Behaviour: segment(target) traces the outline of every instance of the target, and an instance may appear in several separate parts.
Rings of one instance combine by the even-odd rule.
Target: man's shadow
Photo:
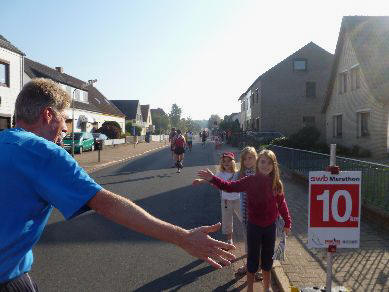
[[[195,260],[189,264],[175,271],[161,277],[152,281],[137,289],[133,291],[136,292],[163,291],[167,290],[172,291],[178,291],[191,283],[203,276],[216,270],[212,266],[207,266],[199,269],[193,270],[196,267],[205,263],[200,260]],[[233,286],[239,279],[233,279],[222,286],[216,288],[212,291],[227,291],[229,287]],[[240,291],[241,289],[237,288],[229,291]]]

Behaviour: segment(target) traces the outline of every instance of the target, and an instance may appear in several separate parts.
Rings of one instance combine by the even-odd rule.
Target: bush
[[[117,127],[120,131],[121,132],[122,130],[118,122],[114,121],[107,121],[103,123],[102,126],[102,127],[107,126],[112,126]]]
[[[326,154],[329,154],[330,150],[330,148],[328,144],[324,143],[319,143],[315,145],[314,150],[314,151]]]
[[[291,135],[289,138],[292,144],[299,148],[309,150],[311,150],[313,146],[317,143],[320,136],[320,132],[317,128],[313,127],[304,127],[296,133]]]
[[[108,138],[109,139],[119,139],[121,136],[121,129],[118,123],[116,122],[104,122],[102,126],[97,130],[97,132],[105,134]]]

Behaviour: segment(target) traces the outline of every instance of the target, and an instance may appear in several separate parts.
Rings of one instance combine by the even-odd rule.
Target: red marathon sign
[[[312,248],[326,248],[330,245],[335,244],[339,248],[359,248],[360,221],[360,208],[361,202],[360,198],[361,184],[361,171],[345,171],[334,175],[328,172],[322,171],[310,172],[309,183],[308,246]]]

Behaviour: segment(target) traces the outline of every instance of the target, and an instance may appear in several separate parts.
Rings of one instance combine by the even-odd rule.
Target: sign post
[[[332,257],[337,248],[359,248],[360,240],[360,223],[361,201],[361,171],[339,171],[339,167],[335,166],[335,145],[331,146],[331,152],[330,165],[326,171],[314,171],[309,173],[308,242],[308,248],[327,248],[327,274],[326,291],[331,291],[332,285]]]

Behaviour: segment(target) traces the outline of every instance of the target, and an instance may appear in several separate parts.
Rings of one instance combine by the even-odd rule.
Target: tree
[[[171,122],[171,126],[177,128],[180,126],[182,110],[177,104],[173,104],[171,108],[171,111],[169,115],[170,121]]]
[[[208,121],[208,128],[211,129],[218,128],[221,121],[221,118],[217,115],[211,115],[211,116]]]
[[[170,128],[170,120],[168,116],[161,110],[162,111],[153,111],[155,110],[151,111],[151,112],[153,124],[155,127],[155,133],[158,134],[164,133],[168,133]]]
[[[120,138],[121,134],[121,128],[119,124],[117,122],[113,121],[107,121],[102,124],[102,125],[97,131],[97,132],[105,134],[109,139],[116,139]]]

